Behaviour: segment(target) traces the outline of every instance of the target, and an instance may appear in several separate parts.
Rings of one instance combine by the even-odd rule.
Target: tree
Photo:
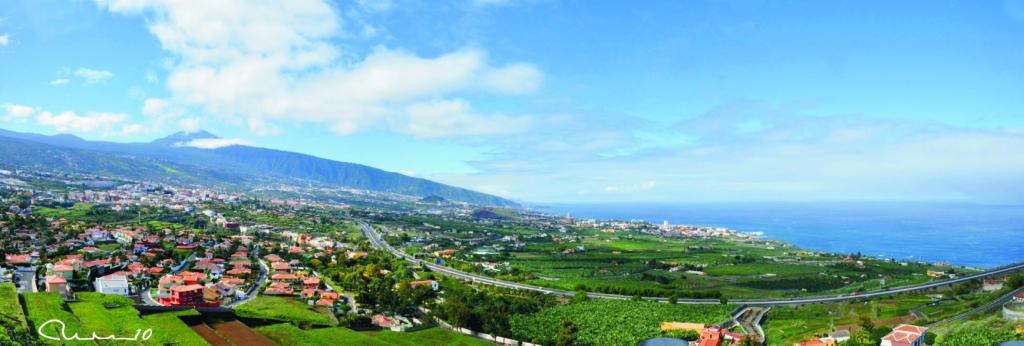
[[[576,291],[572,299],[573,302],[584,302],[589,300],[589,297],[587,293],[583,291]]]
[[[444,311],[449,323],[456,327],[464,327],[469,324],[471,317],[471,310],[456,297],[445,302]]]
[[[924,336],[924,340],[925,344],[930,345],[935,345],[937,335],[929,331],[930,332],[926,332]]]
[[[668,302],[671,304],[677,304],[679,296],[678,297],[678,293],[673,293],[669,298]]]
[[[564,319],[556,336],[555,344],[558,346],[569,346],[574,344],[576,340],[578,331],[577,328],[569,318]]]
[[[728,304],[728,300],[725,296],[721,296],[719,299],[721,304],[723,305]]]
[[[858,326],[869,335],[875,331],[875,325],[869,316],[865,315],[860,315]]]

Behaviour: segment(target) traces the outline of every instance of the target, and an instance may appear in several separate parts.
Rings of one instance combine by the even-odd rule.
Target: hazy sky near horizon
[[[565,1],[531,0],[391,1],[266,0],[182,1],[170,0],[14,0],[0,6],[0,128],[49,134],[70,133],[92,140],[149,141],[180,130],[206,129],[224,138],[220,145],[243,143],[359,163],[530,202],[677,202],[775,200],[959,200],[979,202],[1024,202],[1024,0],[974,1]]]

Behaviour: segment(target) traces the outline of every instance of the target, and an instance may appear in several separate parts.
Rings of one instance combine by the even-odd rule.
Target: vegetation
[[[120,337],[133,337],[138,330],[153,329],[152,337],[148,340],[140,343],[150,345],[206,345],[205,340],[195,333],[181,320],[177,316],[197,313],[193,311],[158,313],[140,317],[131,300],[121,296],[88,292],[78,293],[79,301],[66,304],[57,293],[35,293],[23,294],[29,319],[33,326],[38,326],[49,320],[61,320],[65,325],[65,334],[70,335],[77,333],[84,337],[91,336],[94,331],[100,336],[113,335]],[[48,335],[60,335],[60,325],[50,323],[44,331]],[[46,344],[61,344],[59,342],[39,337],[38,342]],[[94,344],[91,342],[63,342],[70,345],[87,344]]]
[[[268,319],[286,321],[296,324],[333,325],[329,315],[315,309],[304,302],[295,298],[270,296],[261,295],[245,304],[235,307],[234,310],[237,315],[241,317]]]
[[[660,336],[660,323],[670,321],[715,324],[728,319],[732,306],[724,305],[699,305],[667,304],[645,301],[592,300],[584,302],[568,304],[545,309],[535,314],[514,316],[510,322],[514,336],[522,340],[545,344],[555,344],[559,336],[568,333],[564,323],[568,318],[576,329],[576,343],[588,345],[635,345],[644,340]]]
[[[939,335],[936,340],[938,346],[988,346],[995,345],[1002,342],[1014,340],[1023,335],[1015,335],[1012,328],[1008,326],[1006,322],[996,317],[981,320],[962,322],[958,323],[943,335]]]
[[[15,345],[26,344],[32,339],[31,332],[28,328],[27,322],[18,299],[18,295],[15,286],[10,283],[0,284],[0,333],[0,345]]]
[[[303,330],[289,324],[275,324],[266,326],[254,328],[255,331],[279,345],[319,346],[330,345],[377,345],[416,346],[423,345],[460,346],[493,345],[484,341],[470,337],[450,332],[437,328],[402,333],[387,331],[358,332],[344,327],[320,328]]]

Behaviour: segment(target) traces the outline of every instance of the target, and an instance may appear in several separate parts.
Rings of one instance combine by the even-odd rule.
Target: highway
[[[862,292],[856,295],[852,294],[801,297],[793,298],[750,299],[729,299],[729,303],[762,306],[823,303],[862,299],[916,291],[926,290],[1013,272],[1024,269],[1024,263],[1017,263],[976,274],[952,279],[931,282],[908,286]],[[376,230],[367,223],[360,221],[359,226],[374,247],[387,250],[394,255],[407,261],[422,265],[436,272],[462,279],[511,289],[532,291],[563,296],[574,296],[574,292],[504,281],[491,278],[471,273],[464,272],[418,259],[394,248],[382,240]],[[676,303],[687,304],[720,304],[719,299],[678,299]],[[631,299],[631,296],[611,294],[588,292],[588,296],[592,298],[609,299]],[[662,302],[667,302],[669,298],[655,297],[644,297],[644,299]]]

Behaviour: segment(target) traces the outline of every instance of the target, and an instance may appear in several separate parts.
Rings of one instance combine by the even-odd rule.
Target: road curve
[[[857,295],[850,294],[788,298],[756,299],[729,299],[729,303],[763,306],[797,304],[806,304],[835,302],[868,298],[931,289],[1008,273],[1024,269],[1024,263],[1018,263],[959,278],[931,282],[909,286],[863,292]],[[474,282],[478,282],[511,289],[526,290],[562,296],[573,296],[575,292],[499,280],[475,274],[464,272],[418,259],[392,247],[381,239],[379,234],[367,223],[360,221],[359,226],[374,247],[384,249],[396,256],[410,262],[419,264],[439,273]],[[719,299],[691,299],[681,298],[676,301],[683,304],[720,304]],[[631,299],[631,296],[611,294],[588,292],[588,296],[592,298],[609,299]],[[668,298],[658,297],[642,297],[648,300],[663,302],[668,302]]]

